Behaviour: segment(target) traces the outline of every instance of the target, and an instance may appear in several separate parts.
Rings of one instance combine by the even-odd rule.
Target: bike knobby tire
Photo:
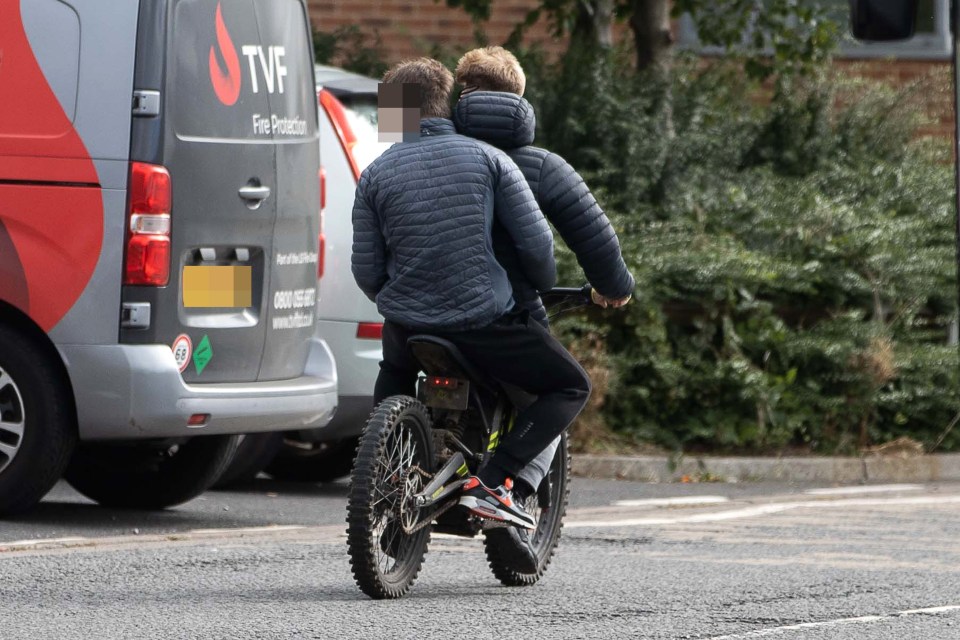
[[[531,586],[537,583],[547,570],[559,543],[568,501],[569,493],[570,460],[567,437],[564,432],[551,465],[547,476],[542,482],[537,494],[528,498],[524,506],[537,520],[537,529],[530,534],[537,559],[537,570],[532,573],[526,573],[519,570],[509,558],[518,555],[505,549],[500,545],[509,544],[503,536],[491,537],[485,536],[484,545],[489,565],[495,577],[505,586]]]
[[[422,488],[427,479],[418,472],[433,473],[434,459],[429,413],[425,406],[413,398],[405,396],[393,396],[383,401],[374,409],[362,433],[354,462],[348,496],[347,534],[350,562],[355,580],[362,592],[374,599],[391,599],[401,597],[407,593],[419,574],[429,542],[430,527],[426,526],[407,534],[403,528],[419,521],[420,514],[409,499]]]

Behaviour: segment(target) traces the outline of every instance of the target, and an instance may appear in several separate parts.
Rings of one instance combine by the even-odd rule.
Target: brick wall
[[[887,60],[851,60],[845,59],[834,62],[835,66],[852,76],[878,80],[899,86],[912,85],[917,87],[916,98],[917,102],[925,111],[925,122],[918,128],[917,135],[952,138],[954,130],[953,86],[951,76],[951,64],[947,61]]]
[[[384,0],[380,1],[358,0],[347,2],[340,0],[308,0],[310,16],[315,28],[325,31],[331,31],[341,26],[357,24],[367,33],[379,32],[389,63],[425,53],[434,42],[452,48],[466,48],[473,44],[473,25],[464,10],[447,8],[445,2],[430,0]],[[502,43],[517,24],[523,20],[529,10],[537,6],[536,0],[495,0],[489,22],[483,25],[491,43]],[[541,43],[548,51],[556,53],[562,50],[563,43],[549,36],[545,20],[528,30],[528,41]]]
[[[430,0],[308,0],[311,20],[316,28],[330,32],[341,26],[359,25],[364,33],[379,33],[387,62],[393,62],[428,52],[432,44],[444,45],[452,50],[469,48],[474,43],[472,22],[463,10],[447,8],[445,2]],[[918,131],[922,135],[952,136],[954,124],[952,87],[949,62],[943,61],[880,60],[838,60],[835,65],[851,74],[903,84],[928,78],[923,97],[924,106],[930,121]],[[504,42],[514,26],[523,20],[529,10],[537,6],[539,0],[494,0],[490,21],[484,24],[484,30],[492,44]],[[565,43],[550,36],[544,19],[528,31],[527,43],[537,42],[549,53],[557,54],[563,51]],[[622,24],[617,30],[617,37],[628,36]]]

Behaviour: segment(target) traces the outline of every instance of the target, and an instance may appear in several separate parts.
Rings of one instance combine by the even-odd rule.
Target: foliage
[[[314,30],[313,39],[316,63],[322,64],[335,65],[356,73],[376,78],[381,78],[388,68],[382,48],[379,34],[367,34],[356,25],[347,25],[330,32]]]
[[[619,230],[625,257],[638,279],[637,300],[621,312],[597,311],[558,327],[573,344],[587,336],[603,335],[611,371],[603,415],[618,431],[658,445],[678,449],[780,451],[796,449],[846,452],[907,434],[932,447],[960,408],[957,347],[947,344],[948,329],[956,314],[953,183],[943,147],[913,140],[919,96],[931,87],[916,87],[899,93],[834,78],[785,76],[765,95],[729,62],[679,62],[671,88],[676,132],[668,147],[658,133],[655,101],[661,93],[646,79],[624,71],[625,61],[615,55],[586,65],[527,66],[540,123],[537,142],[566,157],[582,171]],[[560,256],[564,282],[583,278],[569,253]],[[939,448],[960,448],[960,439],[951,431]]]
[[[695,23],[700,44],[744,56],[744,68],[749,76],[760,79],[776,74],[812,71],[827,60],[837,44],[840,32],[838,24],[831,18],[835,4],[828,0],[801,2],[793,0],[598,0],[607,3],[617,19],[629,23],[635,14],[642,15],[640,5],[649,2],[672,3],[671,12],[676,19],[687,13]],[[512,47],[519,44],[526,29],[545,17],[551,34],[560,37],[572,34],[583,16],[598,13],[597,0],[540,0],[517,26],[508,41]],[[476,23],[490,19],[491,0],[446,0],[447,6],[463,9]],[[643,37],[636,30],[633,37]]]

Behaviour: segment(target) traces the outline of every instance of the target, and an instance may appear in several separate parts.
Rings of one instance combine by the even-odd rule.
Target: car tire
[[[243,435],[236,452],[227,468],[212,487],[216,489],[233,487],[251,482],[273,459],[281,448],[283,443],[283,433],[256,433]]]
[[[350,473],[360,437],[352,437],[341,440],[312,443],[305,443],[285,439],[280,450],[264,471],[277,480],[304,482],[330,482],[346,476]]]
[[[0,326],[0,517],[25,512],[35,506],[60,478],[69,461],[77,440],[76,418],[72,393],[59,364],[53,360],[54,356],[26,333],[6,326]]]
[[[206,491],[220,476],[229,465],[239,443],[239,435],[216,435],[195,437],[171,443],[110,443],[82,444],[76,452],[65,474],[67,481],[79,492],[103,506],[109,507],[139,509],[162,509],[184,503]]]

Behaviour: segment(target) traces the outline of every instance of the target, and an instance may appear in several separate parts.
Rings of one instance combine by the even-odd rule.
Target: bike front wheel
[[[422,526],[420,510],[413,497],[422,490],[433,470],[434,458],[429,415],[425,406],[413,398],[405,396],[391,396],[378,405],[369,419],[361,436],[351,475],[351,483],[348,495],[348,549],[353,575],[361,591],[375,599],[399,598],[407,593],[419,574],[429,542],[430,526]]]

